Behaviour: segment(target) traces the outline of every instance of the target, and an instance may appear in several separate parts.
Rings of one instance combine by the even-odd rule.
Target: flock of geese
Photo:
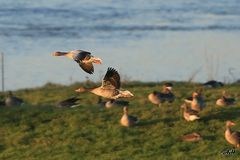
[[[118,72],[113,68],[109,67],[102,81],[101,86],[93,88],[87,88],[81,87],[75,90],[77,92],[90,92],[100,97],[111,99],[103,103],[102,98],[99,98],[99,104],[107,108],[111,108],[113,106],[123,106],[123,115],[120,121],[121,125],[127,127],[134,126],[138,121],[137,117],[128,114],[128,101],[117,100],[120,98],[129,98],[134,96],[130,91],[126,90],[120,90],[121,85],[120,80],[120,76]],[[51,55],[56,56],[65,56],[72,59],[77,62],[82,69],[91,75],[94,71],[93,63],[100,64],[102,63],[102,59],[92,56],[90,52],[79,50],[75,50],[68,52],[55,52]],[[204,101],[204,98],[200,92],[193,92],[191,97],[185,99],[185,103],[180,107],[184,109],[183,116],[186,121],[194,121],[200,119],[199,112],[204,109],[206,105]],[[161,104],[166,102],[171,103],[175,100],[175,96],[172,91],[173,83],[164,83],[162,92],[154,91],[147,96],[150,102],[156,105],[161,106]],[[225,137],[227,141],[237,147],[240,147],[240,132],[232,132],[229,127],[235,125],[235,123],[227,120],[226,126]],[[226,96],[224,91],[222,97],[216,101],[216,104],[220,106],[231,105],[235,104],[235,99]],[[182,139],[186,141],[196,141],[201,140],[201,136],[197,133],[193,133],[188,135],[183,136]],[[223,86],[223,82],[211,81],[208,82],[203,85],[207,86],[216,87]],[[75,105],[75,101],[78,99],[68,99],[63,102],[69,101]]]
[[[80,87],[74,91],[79,93],[86,92],[90,92],[100,97],[99,98],[98,104],[103,107],[110,108],[114,106],[121,106],[123,109],[123,115],[121,119],[120,118],[120,123],[122,126],[129,127],[136,125],[138,121],[137,117],[128,114],[128,107],[129,105],[128,101],[120,100],[118,98],[129,98],[134,96],[130,91],[126,90],[120,90],[121,86],[120,77],[119,73],[113,68],[109,67],[102,81],[101,86],[92,88],[88,88]],[[85,51],[81,50],[75,50],[68,52],[56,52],[52,53],[52,56],[64,56],[69,58],[73,60],[86,72],[90,74],[94,74],[94,68],[93,63],[98,64],[102,64],[102,59],[92,56],[90,52]],[[181,106],[183,110],[183,118],[187,121],[194,121],[200,119],[199,112],[203,110],[206,106],[203,95],[199,92],[193,92],[191,97],[186,98]],[[148,95],[148,100],[152,103],[157,106],[161,106],[165,102],[171,103],[175,100],[175,96],[172,91],[173,85],[172,83],[164,83],[162,91],[154,91]],[[231,121],[227,121],[226,124],[225,138],[228,142],[236,147],[240,147],[240,132],[233,132],[230,127],[236,124]],[[226,106],[235,104],[235,99],[226,95],[225,90],[220,98],[216,101],[216,105],[221,106]],[[81,99],[74,97],[58,102],[57,107],[75,107],[79,105],[77,102]],[[187,141],[197,141],[203,138],[197,133],[193,133],[186,135],[182,136],[182,140]],[[10,93],[11,100],[6,99],[4,103],[10,105],[19,105],[23,103],[22,100],[14,96]],[[202,84],[207,87],[220,87],[224,85],[222,82],[212,80],[206,83]],[[102,98],[110,99],[107,101],[103,101]]]

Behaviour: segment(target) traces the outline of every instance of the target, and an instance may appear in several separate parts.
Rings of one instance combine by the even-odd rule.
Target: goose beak
[[[61,56],[62,55],[61,52],[54,52],[53,51],[52,56]]]

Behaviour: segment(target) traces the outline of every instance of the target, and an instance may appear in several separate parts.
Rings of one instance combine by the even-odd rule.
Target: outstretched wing
[[[73,58],[79,65],[84,71],[90,74],[93,74],[94,70],[93,64],[91,63],[84,63],[81,61],[85,60],[89,60],[91,57],[91,53],[86,51],[76,50],[75,51],[71,51],[72,54],[73,52]]]
[[[109,67],[106,74],[105,75],[102,82],[102,87],[106,88],[119,89],[120,87],[120,76],[118,72],[113,68]]]
[[[94,70],[93,64],[91,63],[84,63],[78,62],[80,67],[86,72],[90,74],[93,74]]]
[[[90,59],[91,55],[91,53],[86,51],[78,50],[73,50],[75,51],[71,51],[69,52],[73,54],[73,59],[78,62],[86,59],[86,60]]]

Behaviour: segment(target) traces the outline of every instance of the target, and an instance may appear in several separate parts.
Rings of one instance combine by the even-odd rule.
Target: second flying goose
[[[106,74],[105,75],[102,81],[102,85],[100,87],[92,88],[87,88],[81,87],[75,90],[77,92],[90,92],[99,96],[110,99],[126,98],[133,97],[133,95],[130,91],[126,90],[122,91],[123,90],[120,90],[121,83],[120,85],[120,76],[118,72],[113,68],[109,67]]]

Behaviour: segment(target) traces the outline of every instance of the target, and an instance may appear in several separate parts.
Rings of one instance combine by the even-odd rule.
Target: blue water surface
[[[231,82],[239,79],[240,67],[239,63],[240,57],[240,4],[238,0],[157,0],[136,0],[120,1],[106,0],[102,1],[94,0],[83,0],[79,1],[71,0],[47,0],[31,1],[25,0],[21,1],[11,0],[6,1],[0,0],[0,50],[5,56],[5,88],[9,90],[30,87],[40,86],[48,82],[67,84],[85,80],[86,76],[95,81],[100,81],[109,66],[116,68],[120,73],[123,80],[158,81],[172,80],[181,81],[186,81],[192,78],[194,81],[203,82],[209,79],[216,79],[227,82]],[[89,75],[83,71],[72,61],[63,57],[52,57],[51,53],[55,51],[70,51],[68,50],[80,49],[90,51],[94,55],[103,59],[103,65],[95,65],[95,75]]]

